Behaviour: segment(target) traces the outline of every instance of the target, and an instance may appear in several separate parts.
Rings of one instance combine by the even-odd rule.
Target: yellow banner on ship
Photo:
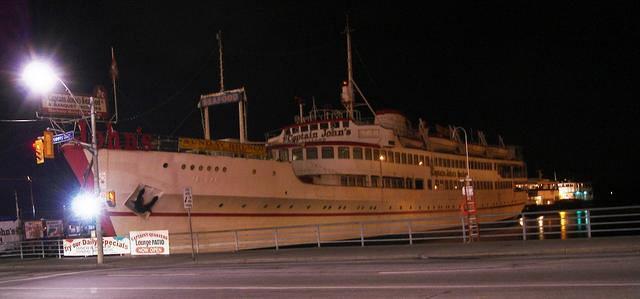
[[[182,150],[203,150],[210,151],[229,152],[239,154],[249,155],[262,157],[266,156],[266,148],[262,145],[246,144],[231,142],[209,140],[188,138],[179,138],[179,148]]]

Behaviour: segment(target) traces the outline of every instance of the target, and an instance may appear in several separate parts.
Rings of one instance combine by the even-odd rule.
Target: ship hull
[[[116,192],[116,207],[108,207],[102,223],[107,235],[128,235],[130,231],[157,230],[168,230],[172,237],[172,252],[190,251],[189,218],[184,207],[183,194],[185,188],[191,188],[193,196],[193,207],[190,212],[194,231],[201,251],[229,250],[238,245],[237,236],[228,231],[279,227],[308,226],[300,229],[313,229],[318,225],[361,222],[400,221],[402,225],[388,224],[367,224],[364,232],[359,229],[336,229],[332,233],[322,232],[322,241],[358,238],[362,235],[369,236],[406,233],[408,220],[414,232],[424,231],[460,225],[462,197],[458,191],[441,191],[342,186],[326,186],[303,183],[294,173],[290,162],[168,152],[115,150],[101,149],[99,153],[99,174],[101,190]],[[525,193],[515,193],[511,190],[478,190],[476,194],[479,214],[500,214],[485,220],[508,218],[520,213],[526,201]],[[124,204],[135,197],[136,188],[142,185],[160,190],[162,194],[149,213],[138,214]],[[311,243],[318,242],[318,233],[309,233],[281,241],[280,245]],[[272,238],[267,241],[253,242],[247,248],[273,246]],[[206,239],[223,234],[225,241]],[[82,163],[69,161],[73,168],[82,168]],[[64,155],[68,160],[73,156],[68,149]],[[242,232],[240,238],[251,238],[247,232]],[[74,169],[75,174],[82,173],[82,169]],[[76,153],[74,160],[83,156]],[[84,158],[91,157],[85,151]]]

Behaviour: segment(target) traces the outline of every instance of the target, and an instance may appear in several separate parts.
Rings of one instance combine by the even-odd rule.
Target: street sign
[[[63,143],[66,142],[70,141],[74,139],[74,131],[70,131],[61,134],[57,134],[53,136],[53,144]]]
[[[187,209],[192,209],[193,205],[192,191],[191,187],[185,187],[184,190],[183,196],[184,208]]]

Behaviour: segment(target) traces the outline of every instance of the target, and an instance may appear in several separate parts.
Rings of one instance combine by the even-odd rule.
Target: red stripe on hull
[[[370,216],[393,215],[419,214],[447,213],[460,210],[456,209],[448,209],[450,210],[430,211],[414,211],[392,212],[380,212],[350,213],[286,213],[288,214],[280,213],[195,213],[191,213],[191,217],[313,217],[336,216]],[[187,217],[188,213],[177,212],[173,213],[169,212],[155,212],[150,215],[152,216],[169,217]],[[113,212],[108,212],[108,216],[137,216],[137,214],[130,212]],[[522,205],[520,204],[514,204],[512,205],[505,205],[488,208],[483,209],[492,209],[508,207]]]

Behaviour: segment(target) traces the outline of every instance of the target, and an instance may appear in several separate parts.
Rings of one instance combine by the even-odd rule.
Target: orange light
[[[39,164],[43,164],[44,162],[44,145],[42,140],[40,139],[36,139],[33,144],[33,147],[35,151],[36,159],[36,163]]]
[[[110,207],[115,207],[116,205],[116,196],[115,191],[109,191],[108,193],[107,191],[106,197],[107,201],[107,205]]]

